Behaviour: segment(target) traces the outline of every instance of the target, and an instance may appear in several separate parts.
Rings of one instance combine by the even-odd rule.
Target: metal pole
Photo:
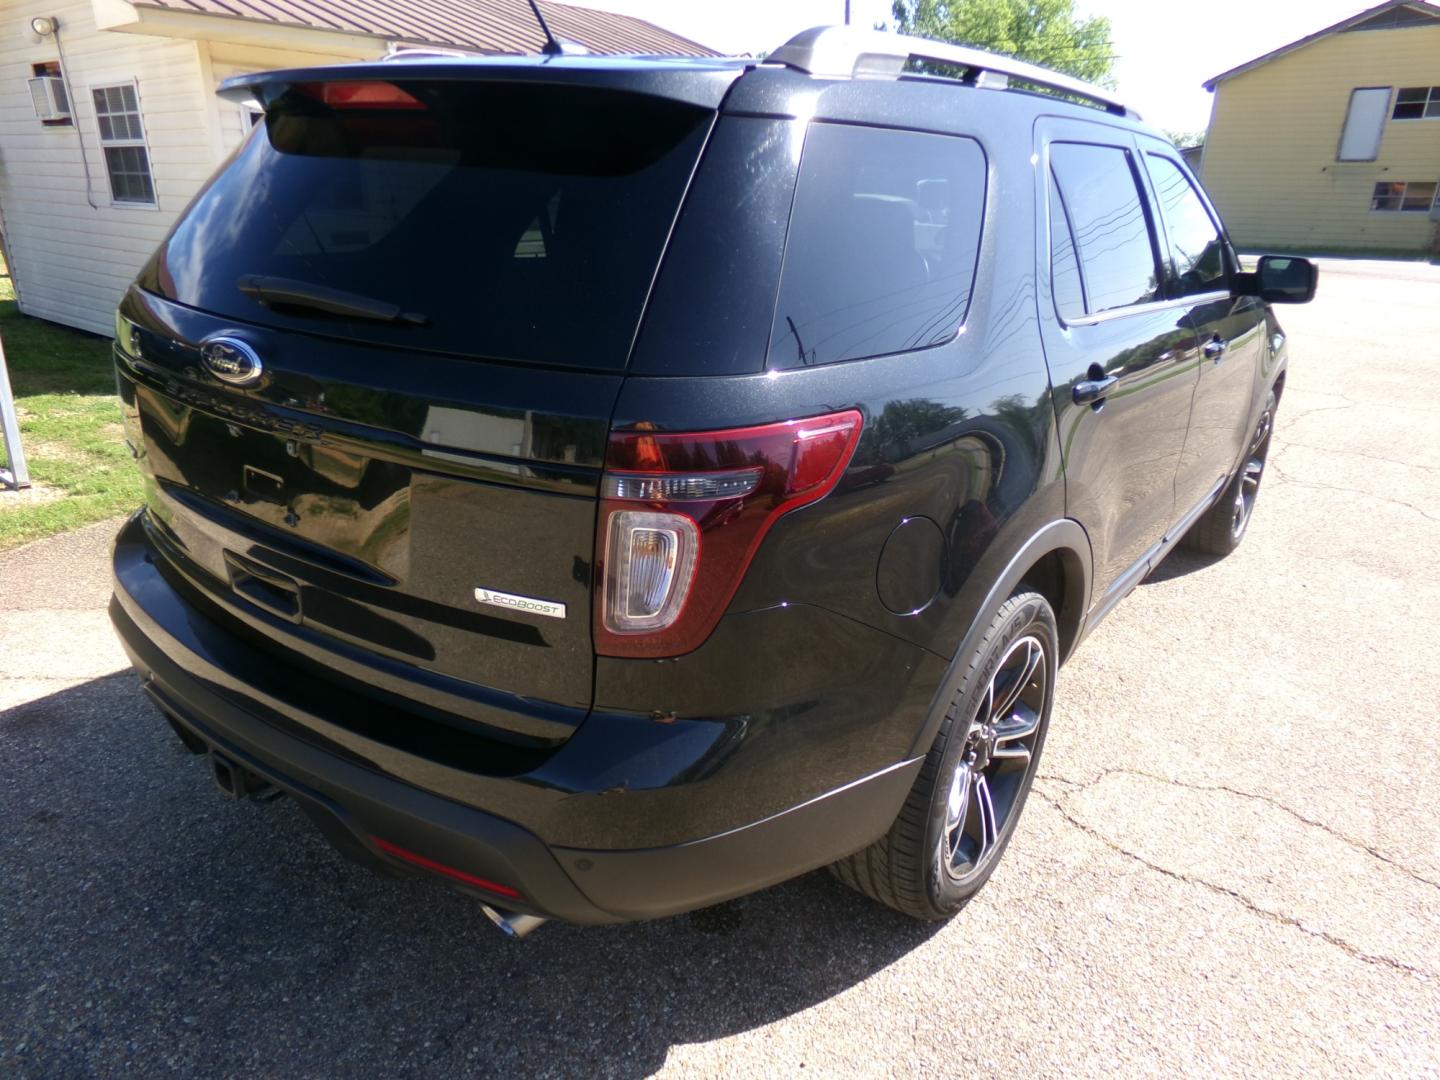
[[[851,5],[850,0],[845,0],[845,8],[844,23],[848,26],[851,21]]]
[[[30,484],[10,382],[3,347],[3,340],[0,340],[0,424],[2,428],[8,468],[0,468],[0,481],[16,489],[28,488]]]

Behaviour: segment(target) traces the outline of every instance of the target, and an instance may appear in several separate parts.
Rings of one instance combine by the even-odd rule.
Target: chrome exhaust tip
[[[484,903],[480,903],[482,910],[488,919],[508,937],[517,940],[523,938],[546,922],[545,918],[532,915],[501,911]]]

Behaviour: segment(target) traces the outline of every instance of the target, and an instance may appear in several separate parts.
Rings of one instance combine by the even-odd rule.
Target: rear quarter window
[[[985,159],[978,142],[966,137],[816,123],[807,134],[800,164],[768,354],[770,368],[793,368],[903,352],[942,344],[954,337],[966,316],[974,283],[984,205]]]

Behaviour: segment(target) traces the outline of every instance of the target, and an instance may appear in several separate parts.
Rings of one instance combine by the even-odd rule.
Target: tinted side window
[[[1057,313],[1063,318],[1085,314],[1085,302],[1071,226],[1052,173],[1049,200],[1049,222],[1051,245],[1051,271],[1052,291]]]
[[[1128,152],[1120,148],[1076,143],[1054,143],[1050,151],[1053,172],[1072,225],[1074,241],[1078,249],[1089,313],[1095,313],[1153,300],[1157,295],[1157,271],[1149,226]]]
[[[1168,248],[1178,295],[1193,295],[1227,288],[1225,245],[1220,233],[1188,178],[1173,161],[1154,155],[1146,155],[1146,163],[1154,187],[1167,234]]]
[[[974,279],[983,210],[985,163],[979,144],[969,138],[816,123],[807,133],[795,195],[769,349],[769,366],[787,368],[889,354],[943,343],[953,337],[966,315]]]

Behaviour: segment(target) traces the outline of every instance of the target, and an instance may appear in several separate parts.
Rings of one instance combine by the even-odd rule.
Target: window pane
[[[1057,142],[1050,147],[1052,164],[1071,223],[1083,270],[1089,309],[1093,313],[1152,300],[1157,296],[1157,276],[1150,232],[1127,152],[1121,148]]]
[[[950,340],[966,316],[975,269],[983,204],[985,165],[980,146],[968,138],[815,123],[807,134],[798,177],[769,352],[771,367],[795,367],[913,350]]]
[[[1423,102],[1427,99],[1430,88],[1426,87],[1411,87],[1398,90],[1397,97],[1397,102]]]
[[[138,105],[134,85],[124,85],[118,88],[121,103],[120,107],[129,112],[138,112]]]
[[[1405,187],[1404,183],[1390,182],[1377,182],[1372,195],[1371,210],[1398,210],[1403,196]]]
[[[1424,114],[1425,118],[1435,118],[1440,117],[1440,95],[1432,95],[1431,99],[1427,105]]]
[[[1422,118],[1424,113],[1425,107],[1424,102],[1403,103],[1397,102],[1392,114],[1392,118],[1398,120]]]
[[[1051,245],[1052,292],[1057,312],[1063,319],[1083,314],[1085,310],[1083,291],[1071,228],[1052,173],[1049,202],[1049,222]]]
[[[1407,185],[1401,209],[1409,211],[1428,211],[1435,197],[1436,183],[1420,183],[1412,182]]]
[[[110,141],[113,137],[113,129],[110,117],[104,114],[97,114],[97,120],[100,137],[102,141]]]
[[[1223,240],[1195,190],[1178,165],[1169,159],[1147,154],[1146,161],[1155,189],[1165,227],[1170,257],[1179,287],[1179,295],[1192,295],[1227,288],[1227,271]]]
[[[110,147],[105,148],[104,153],[113,199],[118,202],[154,203],[154,193],[146,151],[140,147]]]
[[[1377,157],[1390,103],[1390,87],[1378,88],[1356,88],[1351,92],[1342,131],[1337,161],[1369,161]]]
[[[164,277],[144,271],[155,289],[180,302],[231,318],[325,330],[324,318],[271,312],[234,288],[239,274],[273,275],[379,298],[427,316],[425,326],[364,322],[348,331],[357,337],[413,352],[424,350],[573,368],[623,369],[672,223],[710,126],[711,112],[663,99],[588,87],[453,81],[405,83],[432,111],[401,123],[381,123],[365,112],[327,111],[300,93],[275,102],[264,125],[198,196],[162,249]],[[536,219],[552,223],[543,258],[515,257],[518,243]]]
[[[97,88],[92,91],[92,95],[97,115],[101,114],[105,114],[109,112],[107,101],[104,88]]]

